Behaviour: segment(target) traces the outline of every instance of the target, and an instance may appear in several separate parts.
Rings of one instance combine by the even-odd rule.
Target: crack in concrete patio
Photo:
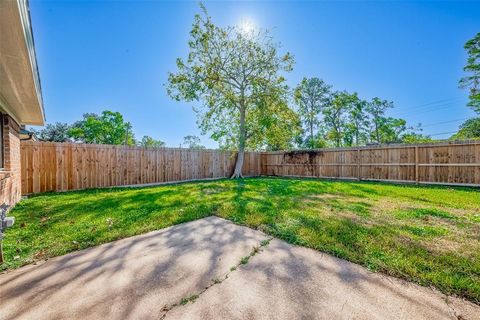
[[[223,282],[228,279],[229,275],[237,270],[241,265],[247,265],[251,258],[263,251],[262,249],[268,246],[273,238],[274,237],[270,237],[261,241],[258,246],[254,246],[251,251],[249,255],[242,257],[238,263],[230,268],[222,277],[212,279],[211,283],[202,290],[187,297],[182,298],[180,301],[171,305],[166,305],[162,308],[162,312],[164,312],[160,318],[162,320],[166,317],[169,312],[174,308],[186,305],[191,302],[193,303],[204,293],[209,289],[214,286]]]

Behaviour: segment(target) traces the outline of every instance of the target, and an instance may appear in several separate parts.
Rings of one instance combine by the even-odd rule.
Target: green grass
[[[378,271],[413,281],[426,286],[432,285],[446,293],[455,294],[480,303],[480,194],[476,189],[396,185],[375,183],[328,181],[305,179],[251,178],[238,181],[225,180],[187,183],[145,188],[120,188],[37,195],[21,201],[10,214],[16,217],[16,225],[7,231],[4,247],[7,263],[0,266],[2,270],[15,268],[32,262],[118,239],[213,215],[228,219],[236,223],[253,227],[294,244],[310,247],[365,266],[374,271]]]

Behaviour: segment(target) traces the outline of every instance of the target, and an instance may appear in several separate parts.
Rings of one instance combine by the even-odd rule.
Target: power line
[[[402,114],[408,116],[412,115],[412,113],[417,114],[421,114],[428,113],[434,111],[447,109],[453,107],[457,107],[457,104],[447,103],[445,104],[441,104],[431,107],[433,106],[427,107],[429,108],[420,109],[418,110],[405,112],[405,110],[397,109],[401,115]]]
[[[459,119],[447,121],[432,123],[424,125],[422,125],[423,129],[425,127],[429,127],[443,124],[452,123],[456,122],[461,121],[467,120],[469,118],[461,118],[463,119]]]
[[[439,107],[450,106],[458,106],[458,103],[454,102],[448,102],[450,103],[439,104],[422,108],[417,108],[415,111],[435,110],[439,108]]]
[[[442,105],[451,104],[454,102],[456,102],[462,100],[463,98],[458,97],[456,98],[452,98],[439,100],[431,102],[418,105],[405,108],[406,109],[408,110],[413,109],[422,109],[426,107],[438,106]]]
[[[446,132],[431,134],[426,134],[429,136],[435,136],[449,134],[457,133],[457,131],[452,131],[450,132]]]
[[[415,106],[413,108],[426,106],[434,104],[443,103],[447,101],[453,101],[458,100],[463,98],[457,97],[455,98],[450,98],[438,100],[431,102],[422,104]]]
[[[440,107],[447,106],[455,106],[458,104],[455,102],[447,102],[445,103],[437,104],[424,107],[420,108],[416,108],[415,111],[433,110],[434,110]]]
[[[448,109],[452,106],[456,106],[454,105],[445,105],[447,106],[440,107],[436,107],[432,109],[423,110],[414,114],[417,114],[415,115],[428,113],[435,111],[443,110]]]

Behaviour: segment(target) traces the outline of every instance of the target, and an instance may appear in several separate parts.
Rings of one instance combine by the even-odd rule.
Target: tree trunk
[[[341,145],[341,132],[339,127],[337,128],[335,128],[336,134],[336,141],[337,147],[340,147]]]
[[[359,144],[359,126],[357,123],[356,127],[355,136],[355,141],[356,139],[355,143],[357,147]]]
[[[237,155],[235,167],[233,175],[232,174],[231,179],[243,178],[242,171],[243,164],[244,160],[245,145],[246,139],[245,114],[245,109],[243,106],[240,111],[240,125],[239,140],[238,153]]]
[[[313,119],[310,123],[310,147],[312,148],[314,147],[313,138]]]
[[[243,178],[242,171],[243,164],[244,160],[244,150],[239,150],[237,155],[235,167],[233,175],[232,174],[231,179]]]

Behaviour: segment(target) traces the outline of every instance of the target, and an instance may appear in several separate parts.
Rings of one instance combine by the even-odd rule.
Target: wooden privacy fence
[[[21,141],[21,171],[22,193],[27,194],[51,191],[59,191],[103,187],[154,183],[228,177],[233,173],[236,153],[226,151],[167,148],[148,148],[124,146]],[[260,176],[260,154],[253,152],[247,152],[245,158],[243,170],[245,176]]]
[[[399,145],[336,149],[324,149],[303,151],[281,152],[266,152],[261,155],[261,171],[262,175],[279,176],[293,176],[327,178],[386,181],[433,184],[480,186],[480,141],[470,141],[468,142],[458,142],[412,145]]]
[[[60,191],[91,188],[155,183],[229,177],[233,171],[236,153],[227,151],[166,148],[149,148],[122,146],[22,141],[21,146],[21,165],[22,193],[27,194],[51,191]],[[434,144],[381,146],[335,149],[326,149],[284,152],[246,152],[243,172],[245,176],[286,176],[365,180],[454,185],[480,186],[480,141],[475,142],[458,142]]]

